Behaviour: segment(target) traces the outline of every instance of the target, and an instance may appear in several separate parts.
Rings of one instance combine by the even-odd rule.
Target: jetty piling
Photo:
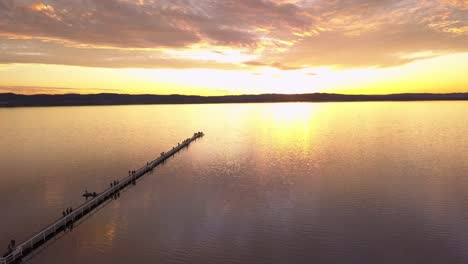
[[[0,264],[7,264],[18,263],[26,256],[33,252],[48,241],[57,236],[60,232],[72,227],[74,222],[82,218],[96,209],[107,200],[112,199],[113,196],[129,185],[134,184],[136,180],[144,175],[185,147],[197,139],[204,136],[204,132],[196,132],[192,137],[185,140],[166,152],[162,152],[158,158],[146,163],[146,165],[135,171],[133,171],[125,178],[112,185],[80,206],[53,223],[49,225],[22,243],[17,246],[10,252],[4,255],[0,259]]]

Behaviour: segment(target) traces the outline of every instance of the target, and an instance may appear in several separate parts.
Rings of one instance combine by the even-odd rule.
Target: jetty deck
[[[135,181],[175,154],[182,149],[188,147],[190,143],[205,135],[201,132],[197,132],[190,138],[186,139],[170,150],[166,152],[162,152],[159,157],[149,162],[144,166],[132,173],[124,179],[120,180],[94,197],[75,209],[70,213],[49,225],[22,243],[15,247],[12,251],[0,258],[0,263],[5,264],[18,263],[25,257],[41,247],[45,243],[60,234],[60,232],[65,231],[76,221],[91,213],[107,200],[111,199],[123,189],[129,185],[135,183]]]

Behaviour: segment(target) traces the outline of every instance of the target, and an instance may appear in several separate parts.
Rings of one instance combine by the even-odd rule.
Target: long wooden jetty
[[[203,132],[197,132],[190,138],[186,139],[170,150],[166,152],[162,152],[158,158],[149,162],[144,166],[130,174],[124,179],[117,181],[104,191],[98,194],[93,198],[72,211],[68,214],[43,229],[24,242],[13,248],[5,255],[0,260],[0,264],[5,264],[18,263],[26,256],[32,253],[42,245],[53,238],[60,234],[61,231],[65,231],[76,221],[91,213],[107,200],[111,199],[123,189],[134,182],[138,179],[175,154],[182,149],[189,146],[190,143],[203,136],[204,136]]]

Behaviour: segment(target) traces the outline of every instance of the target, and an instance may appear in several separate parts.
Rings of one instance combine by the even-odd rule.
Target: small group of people
[[[71,214],[73,210],[72,207],[68,207],[67,209],[62,212],[63,217],[64,217],[70,214],[70,212]]]
[[[135,170],[131,170],[131,172],[129,169],[129,175],[135,174],[137,172]],[[147,164],[148,164],[148,163],[147,162]]]
[[[110,183],[111,188],[112,187],[116,186],[121,182],[118,180],[114,180],[114,181]],[[112,197],[115,199],[120,196],[120,191],[115,191],[117,192],[114,192]]]
[[[113,187],[119,184],[120,181],[118,180],[114,180],[114,181],[110,183],[110,187]]]
[[[97,193],[95,192],[88,192],[86,188],[85,191],[83,195],[83,196],[87,198],[91,196],[92,197],[98,196],[97,195]]]

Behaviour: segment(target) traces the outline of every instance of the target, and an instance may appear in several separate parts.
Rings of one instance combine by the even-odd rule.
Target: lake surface
[[[125,177],[130,169],[136,169],[197,131],[205,131],[205,136],[143,178],[89,218],[30,259],[31,263],[283,263],[468,263],[468,102],[375,102],[371,103],[320,103],[112,106],[29,108],[0,109],[0,249],[6,248],[10,239],[20,242],[61,216],[63,209],[70,206],[75,208],[84,201],[80,194],[85,190],[101,192],[113,180]]]

